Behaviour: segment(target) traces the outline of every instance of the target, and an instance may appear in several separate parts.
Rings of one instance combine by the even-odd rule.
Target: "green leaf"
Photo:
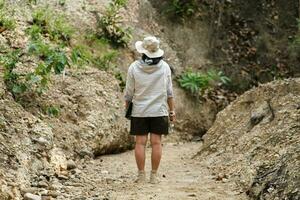
[[[53,117],[57,117],[60,113],[60,109],[58,107],[54,106],[49,106],[51,107],[47,107],[46,112],[49,116]]]
[[[26,85],[22,84],[18,85],[14,85],[12,89],[12,92],[16,94],[20,94],[25,92],[27,89]]]

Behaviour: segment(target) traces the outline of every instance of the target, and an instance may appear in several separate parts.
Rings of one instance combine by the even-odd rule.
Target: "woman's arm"
[[[170,121],[175,121],[176,119],[175,108],[175,104],[173,90],[171,74],[171,71],[169,67],[167,77],[167,95],[168,97],[167,102],[169,107],[169,111]]]
[[[173,97],[169,97],[167,100],[169,108],[169,113],[170,121],[174,122],[175,120],[176,122],[175,104],[174,99]]]
[[[133,75],[133,71],[132,70],[133,66],[131,65],[128,70],[127,75],[125,91],[124,97],[125,101],[125,108],[127,108],[129,104],[132,100],[134,92],[134,84],[135,84]]]

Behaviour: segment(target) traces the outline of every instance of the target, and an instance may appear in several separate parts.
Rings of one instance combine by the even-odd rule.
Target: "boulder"
[[[25,105],[25,109],[35,115],[40,116],[43,121],[51,126],[54,134],[55,145],[68,152],[75,152],[77,156],[81,156],[83,151],[87,153],[88,156],[96,156],[104,154],[118,152],[130,148],[132,144],[132,138],[128,132],[128,122],[124,116],[124,104],[122,94],[117,81],[114,76],[106,72],[91,68],[83,70],[73,70],[71,69],[67,71],[65,77],[59,76],[53,76],[53,83],[47,92],[43,95],[34,99],[33,103]],[[50,107],[54,107],[59,110],[59,114],[55,117],[47,115],[45,110]]]

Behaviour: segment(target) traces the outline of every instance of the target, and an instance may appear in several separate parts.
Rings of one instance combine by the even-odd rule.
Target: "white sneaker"
[[[145,183],[146,182],[146,178],[145,171],[138,171],[137,179],[133,182],[138,183]]]
[[[160,182],[157,171],[153,170],[152,170],[150,174],[150,183],[152,184],[156,184]]]

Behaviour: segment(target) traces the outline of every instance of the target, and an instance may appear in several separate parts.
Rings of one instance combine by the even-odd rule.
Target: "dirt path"
[[[163,151],[163,157],[160,170],[161,183],[154,185],[147,183],[143,185],[138,185],[132,182],[135,177],[136,169],[133,151],[129,151],[121,154],[103,156],[98,159],[89,161],[78,166],[76,173],[68,181],[64,182],[61,186],[62,199],[74,199],[78,200],[89,199],[98,200],[102,199],[113,200],[166,200],[170,199],[175,200],[195,199],[200,200],[242,200],[247,199],[244,195],[239,193],[233,183],[216,181],[214,177],[210,175],[209,170],[197,161],[190,158],[199,150],[200,143],[173,144],[169,143],[164,145]],[[147,147],[147,154],[146,169],[149,173],[150,159],[151,148]],[[149,178],[148,172],[146,177]]]

